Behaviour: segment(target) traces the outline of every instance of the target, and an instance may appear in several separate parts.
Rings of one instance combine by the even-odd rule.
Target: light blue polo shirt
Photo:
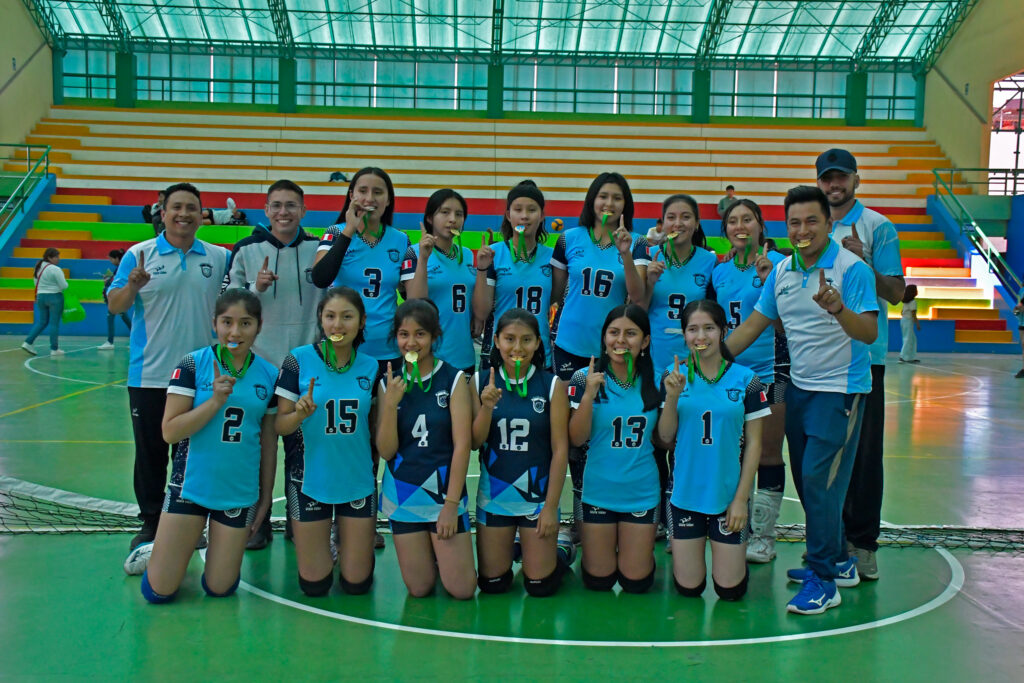
[[[755,309],[770,319],[781,319],[787,338],[791,359],[791,380],[795,386],[808,391],[847,393],[869,393],[871,388],[870,359],[868,345],[850,338],[832,315],[818,305],[812,298],[819,290],[819,270],[824,270],[826,281],[841,293],[843,304],[856,313],[879,311],[873,272],[859,257],[830,240],[817,263],[806,272],[793,269],[793,256],[789,257],[777,264],[765,283]]]
[[[896,227],[884,215],[865,207],[858,199],[848,214],[842,219],[834,220],[832,238],[841,245],[843,238],[852,235],[852,226],[856,224],[858,235],[863,243],[864,262],[883,276],[903,276],[903,270]],[[883,365],[888,349],[888,325],[887,314],[889,303],[884,299],[878,296],[877,301],[879,307],[878,326],[878,337],[870,347],[871,365]]]
[[[151,276],[150,281],[138,291],[132,310],[132,327],[130,335],[130,355],[127,385],[131,387],[152,388],[167,388],[169,378],[177,363],[191,351],[210,344],[213,337],[213,319],[215,303],[225,279],[230,253],[227,249],[196,239],[186,252],[171,245],[162,233],[155,238],[133,245],[124,255],[110,287],[110,291],[127,286],[129,274],[139,264],[139,254],[143,255],[146,270]]]

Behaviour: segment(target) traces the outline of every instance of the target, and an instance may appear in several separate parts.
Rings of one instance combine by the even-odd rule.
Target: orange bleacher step
[[[904,145],[893,145],[888,148],[889,155],[894,155],[908,157],[943,157],[941,148],[937,145],[933,144],[923,144],[910,146]]]
[[[5,266],[0,268],[0,278],[9,278],[30,279],[34,277],[34,267],[19,267]],[[66,279],[70,279],[70,271],[66,268],[62,269]]]
[[[112,205],[112,199],[106,196],[86,195],[60,194],[54,194],[50,200],[51,204],[91,205]]]
[[[939,267],[929,267],[913,266],[906,269],[906,276],[911,277],[938,277],[961,278],[971,278],[971,268]]]
[[[944,233],[940,231],[898,231],[898,239],[902,241],[946,241],[946,237]]]
[[[0,324],[31,324],[33,321],[33,311],[0,311]]]
[[[36,148],[28,148],[28,152],[25,148],[21,148],[11,155],[11,159],[21,160],[23,163],[28,157],[33,163],[42,157],[41,151]],[[57,151],[51,150],[47,155],[51,163],[55,162],[72,161],[71,154],[68,152]]]
[[[28,258],[41,259],[45,248],[23,247],[16,247],[13,251],[13,257],[18,258]],[[68,259],[81,259],[81,249],[64,248],[60,248],[61,258]]]
[[[40,213],[38,220],[47,221],[62,221],[85,222],[99,222],[103,219],[99,213],[70,212],[54,211],[45,211]]]
[[[72,137],[51,137],[35,135],[28,135],[26,138],[26,144],[37,145],[47,145],[55,149],[82,149],[82,144],[80,140]]]
[[[89,241],[93,239],[92,233],[88,231],[70,230],[29,229],[26,233],[26,239],[49,240],[72,241]]]
[[[915,196],[926,197],[934,193],[934,189],[931,184],[916,188]],[[973,193],[970,187],[960,185],[952,187],[952,193],[955,195],[969,195]]]
[[[931,319],[936,320],[995,320],[1001,317],[998,310],[990,308],[961,308],[937,307],[931,309]]]
[[[896,214],[894,215],[888,216],[893,223],[897,225],[902,224],[932,224],[932,217],[925,214]]]
[[[3,165],[3,170],[23,174],[27,172],[26,163],[22,161],[23,162],[5,162]],[[57,175],[63,172],[60,167],[52,165],[48,165],[48,172]]]
[[[30,288],[0,288],[0,300],[15,301],[34,301],[35,297],[34,289]]]
[[[1008,330],[956,330],[954,341],[958,343],[1013,343],[1012,331]]]
[[[45,134],[80,137],[89,135],[91,131],[88,125],[61,123],[38,123],[32,131],[36,134]]]

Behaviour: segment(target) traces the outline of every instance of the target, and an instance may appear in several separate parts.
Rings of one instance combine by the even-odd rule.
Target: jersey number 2
[[[236,407],[229,407],[224,412],[225,419],[222,430],[222,442],[235,443],[240,442],[241,438],[241,427],[244,416],[244,410]]]

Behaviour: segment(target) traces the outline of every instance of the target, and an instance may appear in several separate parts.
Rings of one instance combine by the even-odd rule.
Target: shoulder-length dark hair
[[[604,172],[597,176],[591,184],[586,195],[579,219],[579,226],[593,228],[597,220],[593,205],[602,186],[609,183],[618,185],[623,193],[625,202],[622,215],[626,229],[633,232],[634,203],[631,191],[628,183],[622,175],[616,172]]]
[[[395,197],[394,186],[387,172],[377,167],[364,167],[357,172],[350,181],[345,200],[341,212],[337,218],[336,223],[340,224],[345,222],[347,213],[350,207],[352,201],[351,196],[358,180],[364,175],[371,174],[381,178],[385,183],[388,195],[388,206],[381,216],[380,221],[382,225],[390,226],[392,222],[395,205]]]
[[[734,201],[726,208],[722,215],[722,234],[726,235],[726,227],[731,214],[738,206],[744,206],[750,210],[761,227],[761,233],[758,245],[764,245],[767,239],[766,230],[766,225],[759,205],[750,199],[743,198]]]
[[[696,225],[694,232],[691,238],[691,244],[703,248],[707,249],[707,243],[706,236],[702,228],[700,220],[699,205],[695,198],[687,194],[679,193],[670,196],[663,201],[661,215],[663,221],[668,208],[673,204],[679,202],[683,202],[689,205],[694,214]]]
[[[328,289],[318,304],[316,311],[317,324],[322,337],[326,338],[326,333],[323,329],[321,320],[323,312],[327,303],[332,299],[339,298],[346,300],[357,310],[364,325],[359,331],[353,341],[352,347],[357,348],[365,339],[364,333],[365,329],[366,314],[364,302],[358,292],[353,288],[346,286],[339,286]]]
[[[681,328],[684,332],[692,315],[698,312],[705,312],[711,317],[712,321],[721,330],[720,349],[722,357],[729,362],[735,362],[735,357],[724,342],[728,329],[726,313],[722,306],[712,299],[693,300],[685,306],[681,315]]]
[[[646,337],[651,337],[651,326],[647,311],[635,304],[624,304],[616,307],[610,311],[605,320],[601,330],[601,348],[600,355],[595,364],[595,372],[607,372],[610,362],[604,343],[604,339],[607,329],[614,320],[625,317],[638,326]],[[644,412],[657,408],[660,404],[660,395],[655,380],[653,363],[649,346],[641,350],[636,362],[636,367],[640,381],[641,396],[643,401],[643,408]],[[606,399],[603,386],[599,397]]]
[[[512,308],[505,312],[498,320],[494,329],[495,340],[503,329],[511,324],[518,323],[522,324],[530,329],[538,339],[539,345],[530,361],[539,371],[545,369],[546,355],[538,321],[535,315],[522,308]],[[490,358],[491,367],[500,367],[504,364],[496,343],[492,343]]]
[[[446,188],[435,191],[429,198],[425,206],[423,218],[423,225],[427,233],[432,235],[434,233],[433,218],[434,215],[448,199],[455,198],[460,203],[464,213],[464,218],[468,218],[469,215],[467,202],[461,194],[450,188]]]
[[[439,319],[439,312],[435,303],[428,299],[409,299],[399,305],[394,316],[388,339],[393,342],[397,337],[397,332],[405,319],[410,318],[430,333],[432,337],[432,346],[442,337],[442,330]]]
[[[35,266],[34,271],[34,277],[38,277],[42,266],[45,262],[49,262],[50,258],[57,257],[61,254],[58,249],[53,247],[47,247],[44,251],[42,257]]]

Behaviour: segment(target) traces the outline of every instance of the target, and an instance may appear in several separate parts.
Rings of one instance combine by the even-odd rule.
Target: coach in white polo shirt
[[[791,188],[784,201],[788,235],[794,247],[794,254],[775,265],[768,275],[755,310],[729,337],[726,344],[735,356],[744,350],[777,318],[785,328],[791,357],[791,381],[786,392],[786,432],[794,481],[806,514],[807,568],[789,570],[788,577],[804,586],[786,607],[791,613],[816,614],[841,603],[837,585],[852,586],[859,582],[855,561],[849,558],[843,541],[842,513],[861,425],[863,398],[872,390],[868,347],[877,337],[877,301],[873,273],[863,261],[830,238],[832,223],[825,194],[815,186]]]
[[[195,239],[202,222],[200,193],[192,184],[180,183],[166,189],[166,200],[161,215],[165,230],[155,238],[132,246],[123,258],[108,291],[108,308],[113,315],[132,310],[128,388],[135,447],[134,489],[139,506],[143,529],[131,540],[131,548],[154,539],[164,497],[170,446],[162,438],[162,423],[168,383],[174,367],[186,354],[212,342],[213,310],[227,271],[229,253],[226,249]]]

